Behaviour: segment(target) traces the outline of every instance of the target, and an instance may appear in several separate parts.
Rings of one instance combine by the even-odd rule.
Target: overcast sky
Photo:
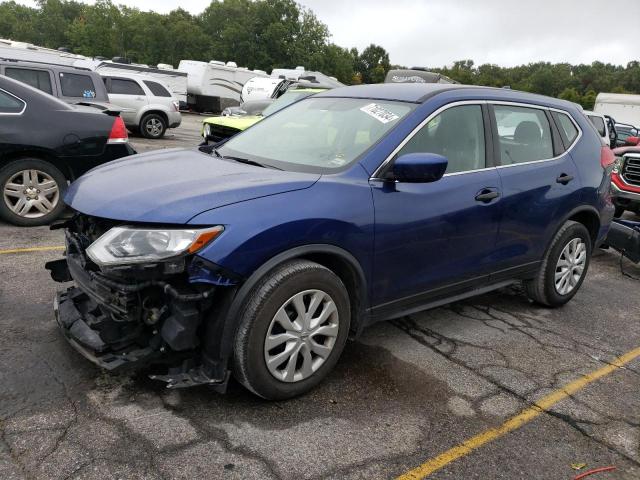
[[[321,20],[328,25],[335,43],[344,47],[356,47],[361,50],[372,42],[381,45],[390,53],[391,62],[408,66],[443,66],[461,59],[472,59],[477,63],[494,63],[504,67],[537,61],[588,63],[597,60],[623,65],[637,57],[637,14],[631,6],[636,2],[589,0],[297,0],[302,4],[312,9]],[[118,4],[165,13],[179,6],[198,14],[209,4],[208,0],[112,0]],[[22,3],[34,5],[32,0],[18,0]],[[626,10],[629,14],[627,21],[623,16]],[[92,4],[92,0],[81,0]]]

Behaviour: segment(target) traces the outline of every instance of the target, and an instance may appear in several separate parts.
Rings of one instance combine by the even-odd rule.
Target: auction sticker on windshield
[[[375,103],[372,103],[360,108],[360,110],[376,119],[382,123],[386,124],[395,120],[399,118],[399,116],[379,105]]]

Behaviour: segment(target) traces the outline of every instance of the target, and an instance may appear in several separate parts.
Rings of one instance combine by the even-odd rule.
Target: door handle
[[[557,177],[556,182],[561,184],[566,185],[575,178],[571,175],[569,175],[564,173]]]
[[[497,191],[493,190],[487,188],[482,190],[475,196],[475,200],[480,202],[487,203],[488,203],[495,199],[499,197],[499,193]]]

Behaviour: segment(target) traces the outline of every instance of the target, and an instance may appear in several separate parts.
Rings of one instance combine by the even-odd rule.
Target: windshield
[[[267,116],[272,114],[297,101],[318,92],[300,91],[288,91],[275,101],[266,108],[265,108],[263,112],[263,116]]]
[[[258,123],[246,131],[232,138],[220,148],[220,153],[225,156],[245,158],[287,170],[307,172],[327,173],[343,168],[352,162],[380,139],[414,108],[413,104],[398,102],[350,98],[325,98],[311,97],[297,103]]]

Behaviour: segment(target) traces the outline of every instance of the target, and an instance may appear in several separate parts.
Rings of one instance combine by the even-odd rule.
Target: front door
[[[463,290],[489,273],[500,219],[501,188],[499,175],[492,163],[491,139],[485,124],[488,114],[486,107],[480,104],[452,105],[431,118],[397,153],[394,158],[406,153],[425,152],[440,154],[448,158],[448,165],[444,178],[432,183],[408,183],[371,180],[376,218],[375,235],[374,278],[372,289],[374,316],[385,316],[423,304],[433,298]]]

